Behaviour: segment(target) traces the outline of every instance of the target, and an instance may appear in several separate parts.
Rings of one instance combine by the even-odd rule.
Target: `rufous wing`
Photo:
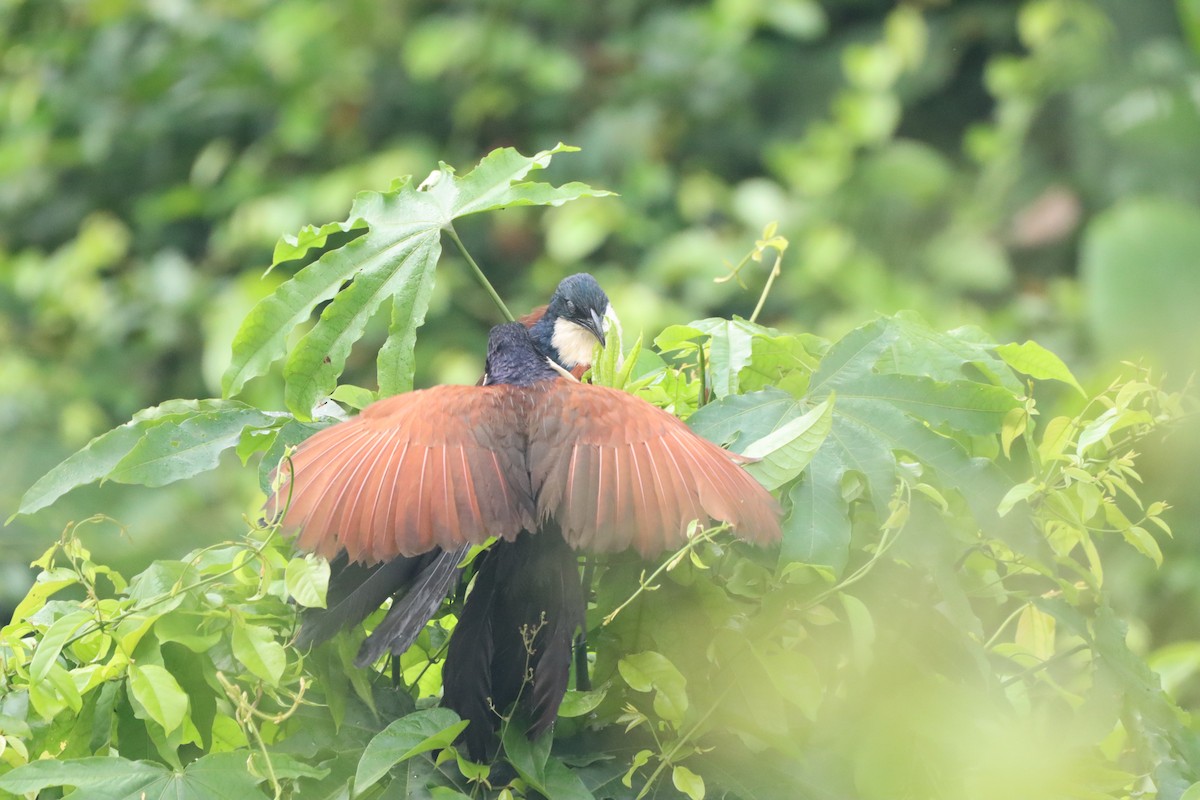
[[[537,524],[524,447],[524,393],[512,386],[465,387],[445,386],[395,396],[372,404],[356,417],[325,429],[307,439],[279,469],[279,487],[265,507],[272,520],[282,513],[282,527],[289,532],[299,529],[298,547],[330,557],[344,548],[351,560],[370,563],[425,553],[437,546],[449,550],[466,543],[480,543],[493,534],[509,539]]]
[[[561,380],[546,385],[530,411],[529,465],[540,519],[556,518],[567,542],[577,548],[600,552],[620,551],[632,546],[647,558],[684,543],[690,521],[729,523],[739,537],[759,544],[778,540],[781,534],[778,502],[751,476],[738,465],[748,461],[696,435],[678,419],[644,401],[621,391]]]

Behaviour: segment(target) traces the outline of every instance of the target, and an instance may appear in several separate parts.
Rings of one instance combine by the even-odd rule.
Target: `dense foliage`
[[[308,654],[288,646],[300,607],[324,606],[328,566],[296,553],[262,520],[240,542],[208,547],[127,578],[93,558],[74,526],[38,560],[38,580],[0,636],[0,789],[17,795],[74,786],[79,797],[138,797],[170,790],[194,798],[244,798],[260,785],[277,797],[476,796],[578,798],[670,796],[795,797],[1179,797],[1200,775],[1200,747],[1180,711],[1126,641],[1105,589],[1103,540],[1119,539],[1158,563],[1165,505],[1140,499],[1132,447],[1184,413],[1183,401],[1136,371],[1065,415],[1038,419],[1043,381],[1086,395],[1063,361],[1035,343],[997,345],[974,327],[939,333],[912,313],[876,319],[835,340],[780,332],[736,317],[666,327],[646,349],[636,342],[622,363],[619,335],[598,358],[592,380],[633,391],[687,419],[694,431],[761,460],[749,468],[784,499],[786,534],[777,552],[754,551],[718,529],[702,531],[653,569],[629,556],[595,560],[588,675],[567,698],[555,735],[530,744],[515,724],[503,727],[503,754],[491,765],[472,765],[450,745],[464,723],[433,704],[440,693],[440,659],[460,601],[452,598],[405,656],[370,673],[351,664],[363,631],[350,631]],[[214,468],[222,450],[260,453],[263,482],[290,445],[325,423],[326,395],[360,406],[376,393],[337,381],[368,317],[390,301],[390,337],[377,362],[380,391],[410,389],[413,350],[444,236],[459,243],[452,221],[464,215],[524,205],[557,205],[595,190],[525,181],[562,148],[528,158],[500,149],[460,178],[446,165],[419,186],[402,179],[389,192],[360,194],[349,219],[281,239],[277,261],[321,252],[251,311],[237,337],[225,384],[230,395],[285,355],[288,411],[264,411],[234,399],[175,401],[146,410],[59,465],[25,495],[22,511],[35,511],[75,487],[99,479],[158,486]],[[768,230],[750,257],[785,251],[788,243]],[[284,335],[325,301],[320,317],[299,340]]]
[[[43,567],[27,568],[65,530],[48,584],[67,583],[39,612],[40,582],[20,610],[35,641],[97,582],[95,619],[148,610],[104,574],[137,579],[154,558],[187,565],[190,551],[231,538],[259,513],[262,479],[221,449],[248,454],[276,437],[260,465],[315,428],[303,398],[329,391],[330,370],[308,372],[318,339],[271,343],[273,364],[231,401],[176,402],[220,394],[239,325],[311,258],[305,244],[332,251],[363,233],[357,218],[297,236],[265,279],[279,232],[345,216],[353,193],[365,187],[384,197],[397,174],[427,175],[440,158],[461,166],[502,145],[530,153],[568,141],[584,151],[554,164],[561,183],[574,178],[621,192],[621,199],[583,199],[538,213],[522,208],[461,219],[455,230],[514,312],[541,303],[560,276],[584,268],[601,278],[630,331],[646,337],[625,384],[685,417],[707,396],[720,409],[775,382],[790,399],[750,411],[796,423],[829,395],[828,417],[803,430],[819,448],[788,440],[826,487],[824,507],[784,481],[779,494],[830,536],[796,548],[802,516],[789,516],[789,557],[830,567],[747,572],[765,558],[717,539],[698,545],[705,581],[688,556],[597,634],[597,654],[660,653],[688,678],[689,715],[704,708],[722,653],[686,654],[659,630],[656,606],[637,612],[646,634],[616,634],[640,606],[674,594],[712,630],[725,622],[713,585],[749,616],[779,599],[804,619],[783,641],[812,661],[823,705],[775,707],[765,730],[718,739],[705,725],[630,733],[650,757],[631,781],[636,788],[667,759],[723,787],[745,774],[794,789],[771,765],[811,778],[808,794],[885,796],[892,780],[961,796],[1037,796],[1008,782],[1079,766],[1059,796],[1101,796],[1152,760],[1163,797],[1186,786],[1189,718],[1157,692],[1148,664],[1185,710],[1200,702],[1200,561],[1193,546],[1199,517],[1200,417],[1189,411],[1162,436],[1156,427],[1183,402],[1148,386],[1182,387],[1200,362],[1200,158],[1200,9],[1193,0],[1127,3],[1122,0],[667,0],[597,3],[394,0],[102,0],[14,0],[0,4],[0,479],[0,518],[40,497],[47,506],[0,529],[0,621],[7,619]],[[190,699],[185,714],[213,756],[188,743],[175,749],[193,777],[228,765],[206,724],[199,683],[217,699],[232,747],[262,731],[281,785],[307,778],[283,758],[279,717],[320,656],[291,653],[272,691],[234,655],[212,664],[168,637],[224,602],[204,630],[256,626],[283,644],[293,625],[278,578],[291,551],[262,531],[191,566],[201,584],[130,647],[156,653]],[[443,266],[426,298],[425,324],[413,350],[384,312],[365,322],[336,391],[342,405],[362,405],[377,386],[377,352],[390,339],[389,389],[475,380],[486,328],[500,319],[453,240],[444,239]],[[0,710],[3,769],[60,749],[65,727],[117,720],[122,755],[155,764],[82,767],[130,776],[129,793],[150,795],[174,764],[145,733],[157,724],[136,702],[157,679],[154,654],[136,682],[102,637],[93,653],[77,642],[38,663],[74,674],[82,705],[14,713]],[[893,342],[931,342],[971,365],[934,374],[882,355],[865,375],[808,386],[839,344],[857,340],[916,356]],[[364,741],[408,705],[376,691],[377,718],[325,680],[304,690]],[[904,442],[906,419],[993,463],[984,475],[928,464]],[[135,423],[105,440],[109,458],[20,495],[54,464],[136,413]],[[597,662],[614,679],[594,718],[602,729],[624,697],[652,716],[654,695],[628,689],[638,679]],[[962,401],[980,384],[991,416],[922,410],[905,391]],[[595,607],[606,614],[629,597],[645,565],[616,565]],[[167,475],[152,458],[180,430],[206,442]],[[562,724],[555,758],[578,767],[609,744],[580,740]],[[1064,358],[1085,394],[1065,383],[1066,369],[1027,344],[991,350],[974,324],[1005,342],[1036,340]],[[738,273],[750,291],[715,282],[760,239],[774,243]],[[763,435],[710,422],[706,433],[743,450]],[[354,773],[358,754],[307,751],[297,758]],[[854,437],[865,415],[887,417],[882,449]],[[754,302],[782,246],[782,267],[761,305]],[[248,694],[245,703],[212,682],[215,668]],[[1081,587],[1049,588],[1082,559]],[[879,538],[895,501],[906,527]],[[1019,527],[1035,529],[1046,545],[1007,539]],[[404,792],[397,770],[370,791]],[[1145,501],[1105,503],[1124,484]],[[993,556],[1014,572],[978,577]],[[923,545],[956,541],[961,558]],[[78,526],[101,509],[116,521]],[[715,748],[678,764],[692,745]],[[326,714],[304,701],[293,714]],[[775,328],[744,327],[735,314]],[[121,796],[118,784],[87,791]],[[665,766],[653,785],[672,786]]]

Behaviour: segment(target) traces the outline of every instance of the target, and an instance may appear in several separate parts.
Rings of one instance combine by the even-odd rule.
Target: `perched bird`
[[[369,406],[359,416],[319,432],[299,447],[267,507],[286,531],[298,531],[297,546],[330,558],[343,551],[352,562],[387,563],[399,557],[418,560],[440,549],[449,554],[493,536],[502,540],[480,557],[474,585],[453,634],[443,669],[444,703],[470,722],[466,734],[468,752],[478,760],[487,756],[500,712],[519,698],[531,721],[530,737],[539,735],[552,725],[568,682],[572,636],[583,621],[584,606],[574,551],[613,552],[633,548],[646,558],[685,542],[691,521],[728,523],[741,538],[764,544],[780,538],[779,505],[739,464],[748,461],[696,435],[678,419],[630,394],[565,379],[548,363],[523,325],[512,323],[494,328],[489,339],[486,386],[443,386],[392,397]]]
[[[586,273],[579,273],[563,279],[555,290],[548,305],[535,310],[518,320],[527,327],[538,350],[578,377],[590,366],[596,342],[605,343],[609,322],[613,317],[612,308],[606,295],[592,276]]]
[[[438,548],[414,558],[402,556],[382,563],[368,565],[351,561],[344,551],[333,558],[326,607],[305,612],[296,644],[305,649],[329,639],[340,630],[357,625],[391,597],[393,602],[389,612],[363,645],[356,660],[361,667],[377,661],[386,651],[398,655],[408,649],[446,596],[456,587],[461,571],[458,567],[469,550],[468,546],[446,551]],[[590,274],[578,273],[561,280],[548,303],[520,318],[541,354],[579,378],[590,366],[596,344],[604,344],[610,320],[615,319],[608,296]],[[486,372],[479,385],[489,380]]]

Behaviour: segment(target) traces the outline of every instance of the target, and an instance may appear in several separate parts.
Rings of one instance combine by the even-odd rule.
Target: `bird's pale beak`
[[[603,347],[606,343],[605,326],[603,317],[593,308],[590,312],[590,321],[584,325],[588,330],[594,334]]]

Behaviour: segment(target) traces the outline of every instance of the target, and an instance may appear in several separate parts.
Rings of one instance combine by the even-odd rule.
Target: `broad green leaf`
[[[838,573],[845,567],[848,557],[850,526],[847,510],[841,496],[841,480],[846,468],[839,458],[834,448],[821,448],[811,461],[807,473],[791,489],[788,494],[791,511],[783,522],[783,537],[780,558],[783,563],[796,562],[828,566]]]
[[[358,763],[354,783],[356,794],[360,794],[380,780],[396,765],[424,752],[449,746],[467,724],[449,709],[434,708],[414,712],[392,722],[368,743]]]
[[[934,426],[947,425],[956,430],[975,435],[991,435],[1000,433],[1005,415],[1018,405],[1018,399],[1006,389],[976,382],[960,381],[941,383],[919,375],[877,374],[863,374],[852,380],[835,381],[837,392],[841,397],[881,402],[893,406]]]
[[[558,800],[594,800],[594,795],[589,791],[584,783],[575,771],[556,758],[552,757],[547,761],[545,768],[544,788],[542,790],[546,797]]]
[[[791,420],[766,436],[752,443],[741,454],[761,460],[745,467],[769,490],[773,490],[796,478],[810,462],[830,431],[832,420],[833,398],[829,398],[802,416]]]
[[[705,794],[705,784],[703,779],[683,765],[675,765],[672,769],[672,782],[675,788],[687,795],[692,800],[704,800]]]
[[[205,653],[225,636],[225,620],[216,616],[214,612],[201,613],[176,610],[159,617],[154,624],[155,637],[161,642],[176,642],[196,653]]]
[[[236,618],[232,627],[232,650],[235,657],[254,675],[272,685],[277,685],[286,665],[286,651],[276,640],[271,630],[266,627],[250,624]]]
[[[416,329],[423,323],[434,281],[433,273],[441,254],[441,234],[458,218],[483,211],[521,205],[558,205],[580,197],[609,194],[574,182],[560,187],[522,181],[531,171],[546,167],[554,154],[571,150],[563,145],[528,158],[507,147],[491,152],[470,172],[460,178],[445,164],[419,187],[408,179],[397,181],[388,192],[362,192],[356,199],[346,222],[305,230],[294,244],[288,243],[279,253],[291,258],[336,230],[365,229],[365,233],[301,270],[253,308],[235,337],[231,362],[222,382],[225,396],[237,395],[247,381],[263,373],[287,351],[287,338],[298,325],[307,321],[318,304],[333,299],[314,326],[291,351],[285,369],[287,406],[299,417],[308,418],[316,401],[333,390],[353,343],[359,339],[368,321],[390,300],[393,307],[388,339],[379,355],[379,379],[383,395],[411,388],[414,368],[412,350]]]
[[[1015,370],[1028,375],[1037,380],[1056,380],[1070,385],[1086,398],[1086,392],[1063,361],[1057,355],[1031,340],[1019,345],[1014,343],[1002,345],[996,348],[997,353]]]
[[[238,444],[244,430],[249,427],[266,427],[273,424],[273,418],[265,413],[243,406],[202,413],[179,422],[168,421],[151,429],[111,471],[108,478],[123,483],[134,483],[155,487],[193,476],[216,467],[222,453]]]
[[[502,742],[505,758],[523,780],[539,791],[545,792],[546,769],[550,756],[550,749],[553,737],[549,735],[543,736],[531,741],[526,734],[527,724],[521,718],[514,718],[502,731]]]
[[[800,417],[811,408],[788,393],[769,387],[763,391],[720,398],[698,410],[688,418],[687,422],[694,432],[720,445],[727,446],[735,452],[742,452],[746,447],[771,435],[790,422]]]
[[[243,403],[214,400],[174,400],[138,412],[130,421],[93,439],[88,445],[53,468],[26,491],[22,498],[17,514],[30,514],[45,507],[70,490],[108,477],[154,427],[174,422],[178,423],[199,414],[229,410],[252,410]]]
[[[607,694],[607,687],[603,687],[587,692],[571,690],[566,693],[559,708],[558,715],[566,718],[582,716],[589,713],[599,706]]]
[[[655,691],[654,709],[659,716],[679,727],[689,706],[686,690],[686,680],[677,667],[661,654],[653,651],[645,651],[624,657],[618,663],[618,669],[622,677],[633,690],[642,692]]]
[[[902,311],[887,320],[896,335],[876,361],[875,369],[882,373],[921,375],[942,382],[982,378],[984,382],[1003,387],[1015,395],[1020,395],[1024,390],[1024,384],[995,352],[996,343],[987,333],[973,326],[966,326],[946,332],[933,329],[914,311]]]
[[[151,719],[158,723],[169,734],[181,726],[188,709],[188,697],[172,674],[163,667],[151,664],[145,665],[131,665],[129,669],[129,685],[133,697]]]
[[[691,324],[710,335],[708,364],[710,389],[717,398],[738,393],[738,375],[752,360],[752,336],[769,330],[740,319],[719,320],[703,320]]]
[[[285,572],[285,585],[289,594],[299,605],[309,608],[326,608],[326,596],[330,575],[329,563],[325,559],[310,555],[295,557],[288,562]]]
[[[118,757],[97,757],[68,760],[38,760],[0,776],[0,788],[15,794],[33,794],[52,787],[74,787],[78,790],[70,795],[80,800],[141,800],[170,797],[174,800],[245,800],[258,795],[256,785],[263,780],[248,773],[245,753],[221,753],[202,756],[181,771],[173,771],[161,765],[144,761],[131,761]]]
[[[433,272],[441,253],[440,228],[426,221],[433,210],[416,201],[406,206],[402,201],[388,205],[381,213],[402,220],[407,212],[415,221],[389,228],[379,221],[374,222],[371,233],[325,256],[323,260],[336,256],[354,260],[354,280],[326,306],[316,324],[295,346],[284,367],[285,404],[297,417],[308,418],[316,402],[333,391],[354,342],[361,338],[366,325],[388,299],[396,296],[398,314],[403,303],[398,296],[411,300],[424,298],[424,306],[415,307],[416,316],[394,318],[388,344],[397,338],[396,324],[399,320],[401,337],[415,338],[415,330],[423,321],[433,283]],[[358,252],[374,243],[379,246],[378,251]],[[377,240],[386,236],[386,244]],[[392,382],[401,380],[396,374]]]

